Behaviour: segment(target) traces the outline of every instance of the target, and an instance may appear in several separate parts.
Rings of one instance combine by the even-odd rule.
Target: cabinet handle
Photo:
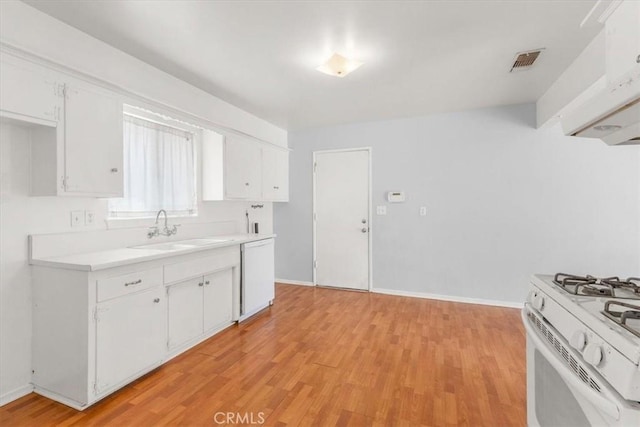
[[[125,283],[124,286],[129,286],[136,285],[142,283],[142,279],[138,279],[138,280],[130,282]]]
[[[118,172],[118,168],[111,168],[111,173],[116,173]]]
[[[640,63],[640,55],[638,55],[636,59],[636,63]]]
[[[198,286],[202,287],[204,285],[201,281],[199,284],[198,282]]]
[[[280,188],[277,186],[272,187],[277,190]]]
[[[206,282],[205,280],[205,285],[209,285],[210,283],[211,282],[207,280]]]
[[[160,298],[156,298],[152,301],[155,303],[159,303],[160,302]]]
[[[250,185],[247,181],[247,183],[245,183],[245,186],[249,186]]]

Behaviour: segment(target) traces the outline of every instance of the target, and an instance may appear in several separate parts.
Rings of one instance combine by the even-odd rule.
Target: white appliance
[[[529,295],[522,311],[522,318],[527,336],[527,420],[530,427],[565,426],[640,426],[640,278],[622,280],[616,277],[605,279],[558,274],[554,276],[538,275],[532,277]]]
[[[599,59],[605,63],[606,75],[588,90],[596,92],[577,107],[563,115],[561,119],[563,130],[566,135],[591,138],[598,138],[610,145],[640,144],[640,3],[634,0],[598,0],[581,25],[604,25],[605,41],[604,55]]]
[[[241,283],[241,295],[240,297],[241,305],[240,322],[272,304],[275,297],[274,249],[274,238],[269,238],[241,245],[242,256],[241,261],[242,268]]]
[[[561,120],[564,134],[574,136],[592,138],[598,138],[610,145],[617,145],[640,144],[640,66],[637,66],[633,73],[614,83],[582,105],[567,113]]]

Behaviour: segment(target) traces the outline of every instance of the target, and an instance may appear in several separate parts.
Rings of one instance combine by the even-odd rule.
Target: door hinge
[[[97,381],[93,383],[93,389],[94,395],[97,395],[98,393],[98,386]]]
[[[314,268],[316,268],[317,270],[318,264],[317,260],[314,260]]]
[[[68,177],[64,176],[62,178],[62,186],[65,191],[68,189]]]
[[[317,221],[317,213],[314,213],[313,216],[314,221]]]
[[[317,170],[317,162],[314,162],[313,169],[315,173]]]
[[[99,320],[99,312],[98,307],[94,307],[93,314],[94,321],[97,323]]]

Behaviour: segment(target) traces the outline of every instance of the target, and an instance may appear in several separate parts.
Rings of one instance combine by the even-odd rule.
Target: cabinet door
[[[66,192],[100,196],[123,196],[123,157],[122,102],[116,95],[98,87],[84,82],[72,81],[65,88],[65,160]]]
[[[233,270],[231,268],[204,276],[204,295],[203,299],[204,309],[204,330],[207,331],[219,326],[222,326],[231,322],[232,316],[232,300]]]
[[[625,1],[619,5],[607,20],[605,24],[606,32],[606,63],[607,77],[610,84],[616,82],[621,78],[633,70],[639,68],[640,58],[640,27],[638,24],[640,13],[640,3],[635,1]]]
[[[276,191],[277,191],[276,198],[273,200],[280,201],[289,201],[289,151],[278,150],[276,153],[276,164],[277,178]]]
[[[225,177],[225,199],[239,199],[260,200],[262,191],[261,184],[261,154],[260,147],[256,144],[234,137],[227,137],[225,141],[225,157],[224,161]]]
[[[271,201],[276,200],[278,196],[278,188],[277,153],[275,149],[268,148],[264,147],[262,154],[262,175],[263,197],[264,200]]]
[[[96,389],[98,393],[104,391],[153,366],[162,360],[166,349],[166,303],[161,286],[146,291],[121,297],[99,304],[97,308],[96,321]]]
[[[263,192],[263,199],[271,201],[288,201],[288,171],[289,167],[288,162],[289,151],[265,147],[263,150],[262,160]]]
[[[38,66],[6,54],[2,54],[0,58],[0,65],[1,69],[0,76],[0,110],[33,118],[46,120],[54,122],[58,120],[58,112],[62,104],[61,86],[57,82],[54,73]]]
[[[168,334],[169,340],[168,344],[169,348],[176,348],[202,334],[203,330],[203,280],[201,276],[200,278],[188,280],[168,287]]]

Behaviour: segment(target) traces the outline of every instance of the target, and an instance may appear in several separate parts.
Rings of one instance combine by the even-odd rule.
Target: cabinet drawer
[[[230,247],[218,249],[209,255],[180,262],[173,264],[164,265],[164,282],[167,284],[177,282],[186,279],[206,274],[210,272],[240,264],[240,250],[239,246],[232,246]]]
[[[125,274],[98,280],[97,285],[97,300],[98,302],[146,289],[156,286],[162,283],[162,268],[153,268],[155,269],[146,270]]]

